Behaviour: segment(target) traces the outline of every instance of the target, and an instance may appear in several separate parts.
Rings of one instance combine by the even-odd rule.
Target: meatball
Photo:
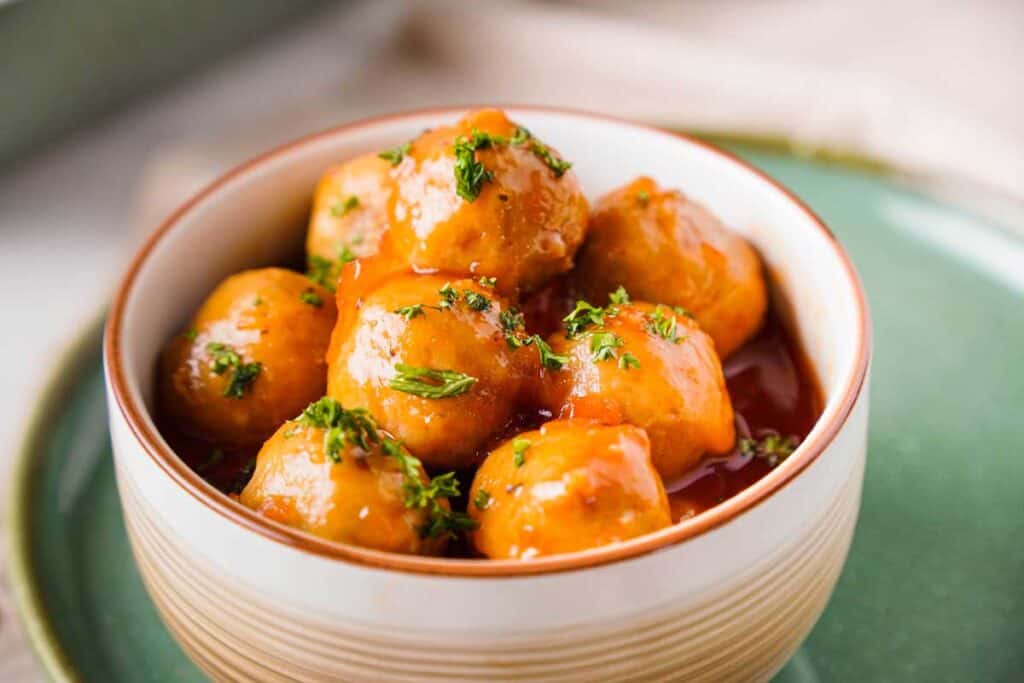
[[[347,411],[335,402],[328,399],[313,405],[298,418],[282,425],[260,450],[252,477],[240,496],[239,502],[269,518],[327,539],[387,551],[414,554],[439,554],[447,541],[444,534],[429,535],[431,512],[428,508],[406,506],[406,476],[413,476],[409,483],[426,487],[429,482],[421,467],[414,462],[410,471],[395,457],[385,452],[372,436],[375,432],[372,420],[362,411]],[[447,500],[441,500],[439,510],[444,514],[448,509]]]
[[[671,523],[668,500],[662,482],[651,461],[648,439],[643,430],[629,425],[605,426],[585,421],[558,421],[546,423],[540,430],[524,433],[496,448],[478,469],[470,493],[469,513],[479,525],[471,537],[476,549],[489,558],[528,558],[587,549],[621,541],[666,527]]]
[[[390,190],[389,177],[390,164],[374,153],[356,158],[327,170],[318,182],[314,195],[306,245],[311,264],[317,261],[329,263],[343,262],[376,253],[387,224],[387,207]]]
[[[556,152],[508,119],[502,111],[489,109],[471,112],[453,126],[438,127],[413,141],[393,172],[395,187],[389,210],[391,225],[389,236],[396,254],[417,270],[438,270],[470,276],[484,275],[497,278],[499,289],[506,294],[534,290],[553,275],[569,270],[586,228],[588,205],[574,174]]]
[[[564,331],[552,335],[548,340],[554,352],[567,358],[564,370],[549,372],[540,403],[562,418],[591,418],[610,423],[627,422],[645,429],[650,439],[653,463],[663,478],[669,483],[696,465],[706,452],[723,453],[731,449],[734,441],[733,413],[721,366],[712,341],[691,318],[668,307],[637,302],[616,304],[600,310],[580,303]]]
[[[158,398],[161,412],[173,430],[226,447],[258,447],[280,424],[302,410],[307,404],[323,395],[326,381],[326,353],[336,315],[332,294],[295,272],[277,268],[246,271],[227,278],[211,293],[195,315],[187,332],[170,339],[160,358]]]
[[[345,404],[367,406],[383,427],[405,443],[429,466],[459,468],[475,464],[484,445],[507,425],[539,372],[537,354],[526,348],[513,349],[506,339],[502,320],[511,312],[504,300],[489,287],[472,280],[446,281],[442,276],[403,274],[392,276],[361,297],[352,317],[336,328],[329,353],[328,394]]]
[[[577,280],[587,299],[598,301],[622,284],[638,299],[685,307],[695,315],[702,328],[714,339],[718,353],[724,359],[758,329],[767,305],[766,287],[758,254],[748,242],[730,231],[704,207],[675,190],[662,190],[652,179],[643,177],[604,196],[598,201],[590,221],[587,241],[578,257]]]

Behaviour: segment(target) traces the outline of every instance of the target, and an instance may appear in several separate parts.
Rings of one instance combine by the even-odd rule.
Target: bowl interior
[[[663,185],[677,188],[707,206],[730,227],[749,238],[761,252],[791,331],[801,340],[826,398],[825,410],[807,441],[842,417],[843,404],[856,389],[868,343],[862,296],[858,281],[842,251],[819,221],[802,205],[764,176],[716,149],[664,131],[586,114],[510,107],[511,117],[557,149],[573,166],[590,200],[642,173],[653,177]],[[293,260],[301,247],[312,188],[327,166],[363,153],[386,149],[418,135],[423,129],[455,121],[463,111],[454,109],[408,114],[362,122],[306,138],[244,164],[176,212],[139,259],[123,294],[116,347],[123,370],[125,400],[146,407],[141,413],[150,433],[157,434],[149,413],[153,407],[155,363],[162,344],[185,325],[189,316],[218,282],[235,271]],[[783,477],[790,460],[754,486],[770,485],[771,477]]]

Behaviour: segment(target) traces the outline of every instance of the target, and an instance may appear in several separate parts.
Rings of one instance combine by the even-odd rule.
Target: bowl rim
[[[871,353],[871,322],[862,283],[847,253],[823,220],[781,183],[730,152],[685,134],[615,116],[566,107],[506,104],[486,104],[421,108],[365,118],[294,139],[238,164],[202,188],[167,216],[136,252],[116,290],[105,328],[103,351],[106,382],[121,415],[134,436],[157,466],[190,496],[224,518],[271,541],[323,558],[377,569],[450,577],[502,578],[581,570],[634,558],[695,538],[738,517],[785,487],[825,451],[845,425],[866,383]],[[856,298],[856,345],[853,369],[838,394],[838,406],[831,418],[812,433],[785,462],[750,486],[699,515],[666,528],[619,543],[570,553],[534,558],[527,562],[515,559],[488,560],[444,558],[397,554],[324,539],[267,519],[217,490],[186,465],[166,443],[146,416],[149,411],[130,393],[120,348],[126,303],[137,277],[156,245],[196,206],[226,184],[278,156],[329,138],[388,122],[427,116],[454,117],[473,109],[496,106],[517,113],[553,114],[621,125],[682,140],[721,157],[763,180],[809,218],[809,222],[826,236],[844,270]]]

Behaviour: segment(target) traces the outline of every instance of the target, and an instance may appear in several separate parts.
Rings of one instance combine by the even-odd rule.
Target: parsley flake
[[[473,202],[479,195],[484,184],[493,179],[493,173],[487,169],[476,159],[475,150],[490,147],[495,140],[492,136],[474,129],[471,139],[461,135],[455,139],[453,149],[455,157],[454,173],[456,184],[456,194],[467,202]]]
[[[630,297],[623,285],[619,285],[617,289],[609,295],[609,299],[610,303],[620,305],[625,305],[630,303]]]
[[[678,321],[674,314],[670,314],[666,315],[664,306],[657,305],[653,313],[647,315],[648,322],[647,327],[648,331],[672,343],[678,344],[685,340],[686,336],[681,336],[677,334],[677,327]]]
[[[650,199],[650,195],[648,191],[644,190],[640,190],[635,195],[636,199],[640,206],[645,208],[648,206]]]
[[[338,218],[343,217],[355,209],[359,207],[360,203],[358,197],[352,194],[343,200],[340,200],[331,206],[330,212],[332,216]]]
[[[619,359],[618,365],[620,369],[628,370],[631,369],[636,369],[640,368],[640,361],[632,354],[626,351]]]
[[[490,505],[491,499],[491,495],[486,489],[480,488],[477,492],[473,499],[473,503],[478,510],[484,510]]]
[[[478,282],[481,286],[489,288],[493,288],[496,286],[497,278],[495,277],[489,277],[483,276],[478,279]]]
[[[421,537],[434,538],[442,536],[456,537],[458,533],[474,529],[478,524],[465,513],[452,511],[441,505],[441,501],[458,496],[460,492],[459,483],[453,471],[437,476],[424,482],[424,469],[421,461],[406,450],[401,442],[386,438],[381,444],[384,452],[395,460],[403,477],[404,504],[407,508],[427,511],[428,520],[419,530]]]
[[[740,453],[746,456],[762,459],[771,467],[775,467],[789,457],[795,450],[799,444],[799,438],[795,436],[784,437],[776,432],[769,432],[760,440],[749,438],[740,438],[738,445]]]
[[[419,316],[423,316],[425,313],[423,304],[415,304],[413,305],[404,306],[394,310],[393,312],[402,316],[407,320],[411,320]]]
[[[442,370],[398,364],[395,368],[397,373],[389,382],[388,386],[393,389],[425,398],[434,399],[451,398],[468,392],[478,379],[466,374],[450,370]]]
[[[617,355],[616,349],[622,347],[624,343],[622,339],[616,334],[609,332],[592,332],[590,340],[590,348],[593,360],[598,362],[602,361],[615,359]]]
[[[514,463],[516,467],[521,467],[525,462],[525,453],[532,443],[530,440],[521,438],[515,438],[512,443],[514,454]]]
[[[323,298],[318,294],[312,290],[305,290],[299,295],[302,302],[317,308],[322,307],[323,303]]]
[[[242,398],[245,393],[261,372],[262,364],[258,362],[242,363],[241,358],[234,348],[221,342],[211,342],[207,344],[206,349],[212,356],[211,369],[215,374],[221,375],[231,368],[232,373],[223,395],[229,398]]]
[[[336,464],[341,462],[341,452],[347,446],[354,446],[368,452],[379,440],[376,424],[369,412],[362,408],[346,409],[334,398],[324,397],[309,405],[294,421],[303,426],[326,430],[324,437],[324,450],[328,458]]]
[[[598,327],[603,326],[606,313],[611,313],[603,308],[596,307],[583,300],[578,300],[573,311],[563,318],[566,334],[569,339],[575,338],[591,326]]]
[[[464,290],[463,295],[464,300],[469,308],[476,311],[487,311],[491,306],[491,300],[480,294],[471,290]]]
[[[406,143],[392,148],[378,154],[378,158],[380,158],[390,162],[392,166],[397,166],[411,150],[411,142],[406,142]]]

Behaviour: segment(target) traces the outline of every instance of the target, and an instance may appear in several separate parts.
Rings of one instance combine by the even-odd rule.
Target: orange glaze
[[[424,509],[411,509],[405,505],[404,477],[396,461],[375,447],[369,453],[349,444],[338,453],[339,462],[335,463],[325,453],[325,429],[293,421],[283,424],[260,450],[252,477],[240,495],[239,502],[269,518],[328,539],[386,551],[413,554],[439,554],[446,542],[446,537],[424,538],[420,532],[430,519]]]
[[[389,205],[390,247],[415,270],[437,270],[465,276],[497,276],[499,291],[509,295],[535,289],[552,276],[567,271],[586,230],[588,204],[571,169],[558,177],[533,150],[534,139],[518,144],[497,144],[476,150],[475,159],[493,176],[482,184],[478,197],[470,201],[456,194],[454,142],[460,137],[471,138],[475,130],[510,139],[518,127],[499,110],[487,109],[472,112],[454,125],[436,128],[411,141],[410,151],[391,173],[395,187]]]
[[[733,413],[723,377],[721,364],[712,341],[691,318],[673,312],[671,308],[636,301],[616,306],[617,314],[605,314],[603,326],[586,330],[570,339],[563,330],[547,338],[554,352],[568,357],[568,364],[561,370],[548,372],[541,396],[541,404],[562,418],[589,418],[612,424],[624,422],[643,428],[650,439],[652,459],[658,471],[666,481],[674,480],[692,469],[705,453],[718,454],[728,452],[734,445]],[[610,348],[613,358],[595,359],[592,342],[611,335],[621,346]],[[668,339],[651,329],[652,320],[675,323]],[[633,360],[634,366],[622,365],[625,359]]]
[[[190,323],[190,334],[180,334],[169,340],[161,355],[158,376],[158,401],[162,420],[181,432],[227,448],[258,447],[283,421],[292,418],[324,393],[326,367],[325,353],[335,319],[333,295],[301,275],[278,267],[240,272],[222,281],[206,299]],[[233,375],[233,368],[223,368],[219,374],[214,367],[213,343],[225,345],[236,353],[240,364],[260,363],[259,374],[235,397],[224,395]]]
[[[384,278],[356,304],[342,303],[345,318],[340,322],[329,353],[328,394],[348,407],[366,407],[384,428],[406,443],[415,455],[434,468],[447,469],[475,465],[484,446],[509,423],[524,400],[538,372],[537,352],[531,348],[509,349],[498,315],[509,306],[496,291],[473,280],[405,273]],[[433,370],[459,372],[476,380],[464,393],[444,398],[424,397],[389,386],[400,364]],[[441,288],[448,283],[459,297],[447,308],[438,311]],[[486,299],[487,310],[473,310],[465,300],[467,292]],[[421,305],[419,313],[409,319],[397,312],[401,307]],[[353,294],[343,280],[338,296],[343,299]]]
[[[760,330],[724,362],[724,374],[734,413],[742,425],[736,437],[751,434],[757,436],[771,430],[803,439],[809,433],[823,410],[824,400],[812,368],[798,342],[791,337],[773,309],[769,306]],[[664,482],[668,491],[674,521],[693,516],[710,508],[750,486],[771,470],[763,461],[734,458],[730,463],[705,463],[690,475]],[[530,328],[548,336],[560,328],[562,319],[571,309],[580,296],[569,277],[560,277],[524,300],[521,305]],[[539,415],[524,416],[520,422],[523,426],[536,426],[552,416],[549,411]]]
[[[629,425],[605,426],[586,421],[558,421],[545,424],[538,430],[523,433],[492,451],[477,471],[470,493],[468,511],[480,526],[471,536],[476,550],[488,558],[527,558],[586,549],[625,540],[663,528],[671,524],[666,493],[651,461],[648,438],[643,430]],[[523,461],[516,464],[517,444]]]

